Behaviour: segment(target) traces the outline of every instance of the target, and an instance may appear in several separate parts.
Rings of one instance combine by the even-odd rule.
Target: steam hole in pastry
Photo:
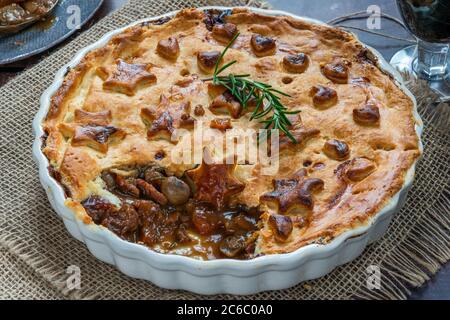
[[[389,151],[394,150],[396,147],[396,145],[392,143],[375,143],[371,145],[372,149],[376,150],[380,150]]]
[[[408,144],[410,145],[405,146],[403,150],[406,151],[408,151],[415,150],[413,151],[417,150],[417,146],[416,145],[412,145]]]
[[[358,188],[354,189],[354,187],[351,192],[352,192],[353,195],[356,195],[364,193],[367,194],[373,191],[374,190],[376,190],[372,187],[367,187],[369,188]],[[384,185],[383,187],[385,187]]]
[[[312,162],[311,160],[306,160],[303,162],[303,166],[306,167],[307,167],[311,166]]]
[[[282,81],[284,84],[288,84],[292,83],[293,79],[293,78],[286,76],[287,77],[284,77],[283,76]]]
[[[160,150],[156,152],[154,157],[156,161],[157,160],[161,160],[164,159],[166,155],[164,151],[162,150]]]
[[[324,163],[318,162],[319,163],[315,163],[312,168],[315,170],[320,170],[324,169],[326,165]]]
[[[184,77],[190,75],[190,73],[188,69],[181,69],[180,74],[180,75]]]

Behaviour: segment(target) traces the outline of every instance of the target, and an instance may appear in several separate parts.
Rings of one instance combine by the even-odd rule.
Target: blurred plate
[[[46,9],[45,13],[39,14],[34,14],[25,18],[22,22],[9,25],[6,25],[0,24],[0,37],[18,32],[27,27],[31,25],[48,16],[53,10],[56,6],[58,2],[58,0],[45,0],[49,2],[51,6]]]
[[[72,27],[77,21],[76,17],[79,12],[79,25],[81,26],[89,20],[99,8],[104,0],[60,0],[51,14],[43,21],[38,22],[16,34],[8,35],[0,37],[0,65],[5,64],[24,59],[36,54],[44,51],[61,42],[78,29]]]

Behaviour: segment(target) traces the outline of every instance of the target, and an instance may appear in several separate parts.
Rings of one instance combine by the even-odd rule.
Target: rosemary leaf
[[[272,87],[272,85],[251,79],[249,74],[239,74],[235,75],[230,73],[226,76],[220,74],[238,62],[234,59],[220,67],[219,66],[229,48],[230,48],[240,34],[237,33],[222,52],[215,66],[214,73],[212,78],[204,79],[204,81],[212,81],[214,85],[220,85],[226,88],[237,99],[244,109],[248,108],[248,102],[252,99],[256,101],[256,106],[251,115],[250,120],[258,119],[261,124],[264,124],[264,129],[267,129],[266,133],[258,135],[258,142],[271,136],[271,130],[276,129],[281,131],[295,143],[298,143],[288,128],[292,125],[286,115],[295,114],[299,113],[299,110],[290,110],[281,103],[281,96],[290,97],[290,95],[278,89]]]

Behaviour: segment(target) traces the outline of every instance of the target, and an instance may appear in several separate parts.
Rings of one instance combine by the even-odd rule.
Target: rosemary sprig
[[[286,115],[299,113],[301,111],[289,111],[281,102],[281,96],[289,97],[291,96],[275,88],[268,84],[250,79],[250,74],[229,74],[225,76],[220,74],[238,61],[234,60],[227,63],[219,68],[220,63],[227,51],[235,41],[240,34],[237,33],[222,52],[216,64],[212,78],[204,79],[206,81],[212,81],[214,85],[221,85],[229,90],[234,97],[240,102],[244,109],[247,109],[249,101],[255,100],[256,106],[251,115],[250,120],[258,119],[260,123],[264,124],[264,129],[276,129],[281,131],[295,143],[298,143],[287,127],[292,125]],[[270,136],[270,131],[264,138]]]

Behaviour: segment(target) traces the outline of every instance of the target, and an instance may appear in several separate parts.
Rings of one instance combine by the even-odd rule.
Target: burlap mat
[[[124,8],[103,20],[34,67],[0,88],[0,161],[1,165],[0,198],[0,298],[110,298],[169,299],[184,298],[191,299],[204,297],[181,291],[163,290],[145,281],[131,279],[123,275],[114,268],[93,258],[84,245],[69,236],[62,223],[51,209],[44,191],[40,186],[36,167],[32,158],[31,149],[33,138],[31,126],[32,119],[39,107],[39,97],[44,89],[50,85],[57,70],[72,58],[76,51],[95,41],[105,33],[140,18],[156,15],[183,7],[217,4],[230,5],[242,5],[246,0],[222,1],[192,0],[186,1],[133,0]],[[419,95],[420,109],[425,122],[424,142],[425,154],[417,170],[416,181],[404,208],[395,218],[386,236],[378,242],[370,246],[361,257],[320,279],[285,290],[261,293],[247,298],[274,298],[296,299],[319,298],[405,298],[410,287],[420,285],[445,262],[450,259],[449,170],[449,153],[450,135],[448,129],[439,129],[435,124],[435,109],[429,106],[430,95],[419,83],[411,84]],[[382,272],[381,289],[371,290],[366,287],[366,268],[370,265],[379,265]],[[70,291],[66,289],[67,269],[71,264],[81,267],[81,289]],[[233,298],[230,294],[207,298]]]

